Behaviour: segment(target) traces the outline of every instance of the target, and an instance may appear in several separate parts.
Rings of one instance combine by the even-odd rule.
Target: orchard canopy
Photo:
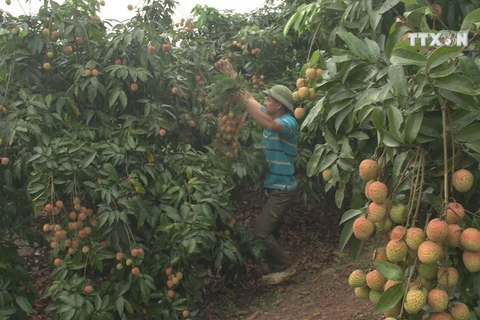
[[[239,89],[248,89],[261,101],[263,90],[280,83],[292,88],[300,131],[296,168],[300,195],[306,202],[317,203],[326,200],[325,194],[333,194],[333,205],[343,209],[340,249],[349,248],[356,259],[366,243],[375,251],[368,269],[354,271],[348,281],[359,297],[372,300],[375,311],[400,319],[475,319],[479,318],[480,231],[478,226],[480,139],[480,60],[478,56],[480,13],[479,1],[367,0],[270,1],[250,14],[223,12],[207,6],[195,6],[191,19],[173,22],[175,0],[146,0],[141,8],[130,5],[123,10],[137,10],[133,19],[122,23],[100,19],[104,0],[69,0],[61,3],[45,0],[37,15],[13,17],[7,10],[0,16],[0,226],[0,319],[30,319],[40,311],[33,308],[38,300],[50,301],[45,311],[54,319],[133,319],[143,316],[158,319],[204,319],[197,305],[206,275],[217,274],[225,281],[235,281],[247,273],[246,262],[260,262],[265,249],[247,228],[235,222],[235,200],[246,185],[261,188],[266,167],[262,147],[262,129],[229,97]],[[18,244],[47,246],[51,282],[40,296],[34,291],[24,258],[18,253]],[[240,74],[235,81],[215,69],[215,62],[228,58]]]

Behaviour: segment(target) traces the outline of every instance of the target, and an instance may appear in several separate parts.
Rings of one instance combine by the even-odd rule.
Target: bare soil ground
[[[321,205],[305,204],[302,199],[297,199],[290,213],[286,217],[281,233],[285,248],[289,251],[299,265],[296,275],[280,285],[270,286],[261,283],[259,272],[252,272],[247,281],[248,286],[225,289],[210,298],[202,313],[210,320],[313,320],[370,320],[383,319],[382,315],[374,314],[374,305],[370,301],[357,298],[347,282],[350,272],[359,267],[364,267],[368,264],[369,250],[365,249],[361,259],[355,262],[351,259],[348,249],[339,252],[339,239],[342,228],[339,224],[342,213],[347,209],[338,209],[332,199],[327,198]],[[238,215],[240,221],[249,228],[261,210],[264,199],[260,192],[246,193]],[[348,208],[348,201],[344,207]]]

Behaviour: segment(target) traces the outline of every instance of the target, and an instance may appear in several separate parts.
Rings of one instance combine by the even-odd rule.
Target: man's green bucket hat
[[[266,95],[274,98],[274,99],[278,101],[286,107],[289,111],[293,113],[294,111],[294,101],[292,95],[292,91],[285,86],[283,85],[276,85],[271,88],[262,92]]]

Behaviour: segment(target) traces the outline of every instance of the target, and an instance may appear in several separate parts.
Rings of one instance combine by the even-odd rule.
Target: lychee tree
[[[480,10],[474,1],[457,2],[391,1],[377,2],[361,1],[347,4],[342,1],[305,4],[292,16],[286,29],[293,27],[298,31],[317,30],[311,42],[316,43],[323,71],[322,79],[314,84],[318,98],[306,105],[307,115],[302,124],[302,130],[309,132],[321,131],[324,141],[312,146],[313,152],[307,167],[307,174],[313,177],[322,174],[327,179],[326,190],[335,189],[337,207],[343,204],[346,185],[352,185],[351,209],[346,211],[340,220],[343,227],[340,243],[342,249],[349,243],[355,258],[360,254],[364,242],[372,240],[374,251],[369,269],[352,272],[349,282],[358,297],[372,300],[377,312],[396,319],[420,319],[427,315],[434,319],[475,319],[480,316],[478,304],[478,218],[478,189],[477,184],[480,153],[476,131],[478,127],[478,99],[480,94],[478,74],[480,64],[476,50]],[[450,46],[410,45],[409,32],[435,32],[442,31],[468,32],[468,46]],[[309,60],[297,77],[304,78],[304,69],[312,66]],[[333,14],[332,10],[341,11],[343,15]]]

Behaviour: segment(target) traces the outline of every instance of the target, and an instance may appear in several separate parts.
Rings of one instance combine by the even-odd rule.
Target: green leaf
[[[336,153],[332,153],[325,157],[325,159],[319,164],[318,171],[316,172],[320,172],[328,168],[338,159],[338,155]]]
[[[408,96],[407,79],[405,75],[404,67],[403,67],[399,65],[391,65],[388,72],[390,80],[391,80],[394,88],[397,94],[397,95]]]
[[[392,54],[392,52],[397,44],[401,41],[403,36],[406,32],[410,30],[411,29],[405,26],[400,26],[402,27],[398,28],[389,35],[386,42],[385,47],[385,53],[387,58],[390,59]]]
[[[403,123],[403,116],[401,111],[396,107],[392,105],[390,105],[388,109],[388,121],[389,119],[390,130],[395,137],[399,140],[402,141],[402,136],[400,130],[400,128]]]
[[[398,283],[394,285],[382,293],[379,300],[375,306],[375,313],[379,314],[387,311],[393,308],[400,302],[403,297],[404,293],[404,286],[403,281],[402,283]]]
[[[405,124],[405,128],[404,132],[405,142],[408,143],[413,143],[415,140],[420,130],[422,124],[423,118],[423,112],[415,112],[417,113],[410,114],[407,118]]]
[[[117,100],[120,94],[120,88],[119,90],[118,88],[114,90],[111,94],[109,98],[109,106],[112,107]]]
[[[360,215],[364,213],[364,211],[363,210],[355,209],[349,209],[351,210],[347,210],[342,216],[341,220],[339,224],[340,225],[347,221]]]
[[[94,152],[84,160],[82,162],[80,165],[80,167],[85,169],[86,168],[92,163],[95,158],[97,154],[98,153]]]
[[[353,224],[355,220],[356,219],[351,219],[345,224],[341,232],[339,246],[340,246],[340,250],[343,250],[353,234]]]
[[[426,63],[426,58],[421,54],[417,52],[403,48],[396,48],[392,53],[390,60],[391,64],[404,65],[411,65],[424,66]]]
[[[350,32],[338,31],[337,34],[346,44],[349,50],[357,57],[371,61],[373,60],[373,58],[370,53],[370,51],[365,43],[365,42],[358,38]]]
[[[479,134],[480,130],[480,125],[479,123],[475,123],[464,128],[458,132],[457,132],[455,136],[458,141],[466,143],[467,142],[471,142],[479,139],[480,138]]]
[[[304,129],[302,128],[308,127],[317,116],[319,115],[323,108],[325,99],[325,95],[324,97],[322,97],[308,113],[308,114],[304,120],[303,121],[300,130],[301,131]]]
[[[376,129],[379,130],[383,130],[385,127],[385,122],[384,113],[382,109],[380,108],[376,108],[373,112],[373,123]]]
[[[432,84],[436,87],[442,89],[449,90],[455,92],[462,93],[468,95],[479,95],[480,91],[477,84],[475,84],[471,79],[459,74],[455,73],[449,75],[445,77],[432,79]]]
[[[468,30],[471,26],[471,25],[475,23],[480,22],[480,8],[478,8],[473,11],[467,14],[464,19],[460,29],[463,30]]]
[[[438,93],[444,98],[456,104],[462,108],[466,110],[477,112],[478,110],[476,106],[478,104],[474,97],[457,92],[453,92],[447,89],[448,90],[442,89],[438,89]]]
[[[307,164],[307,168],[306,172],[308,177],[311,177],[315,175],[319,172],[317,169],[321,158],[326,149],[324,148],[327,146],[318,144],[315,147],[314,151]]]
[[[36,313],[35,311],[26,297],[22,296],[17,296],[15,299],[16,302],[21,309],[27,313]]]
[[[441,199],[438,196],[431,193],[424,193],[423,196],[423,200],[432,205],[438,208],[440,208],[441,207],[443,203]]]
[[[403,273],[402,269],[397,265],[393,264],[389,262],[378,260],[374,260],[374,264],[377,269],[386,279],[391,280],[398,281],[402,281],[404,276]]]
[[[462,49],[461,47],[453,46],[443,46],[436,49],[428,56],[427,61],[427,69],[430,70],[438,66],[451,59],[454,59],[463,56]]]

